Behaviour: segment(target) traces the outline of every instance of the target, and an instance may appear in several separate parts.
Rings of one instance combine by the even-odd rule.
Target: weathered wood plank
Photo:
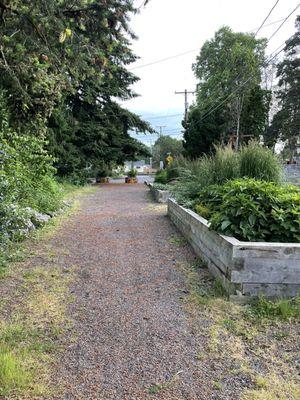
[[[286,260],[253,258],[245,260],[243,268],[238,270],[232,271],[231,276],[232,282],[243,283],[271,283],[300,284],[300,263],[296,260]]]
[[[296,284],[268,284],[264,283],[260,284],[254,284],[248,283],[243,285],[243,294],[247,296],[252,296],[256,297],[263,296],[267,298],[285,298],[294,297],[300,294],[300,285]]]
[[[182,207],[169,198],[168,205],[168,213],[171,219],[189,242],[194,249],[196,254],[205,260],[212,275],[218,277],[228,293],[237,294],[242,288],[241,297],[257,297],[261,295],[268,297],[291,297],[300,293],[300,244],[284,243],[242,242],[234,238],[227,237],[210,230],[207,221],[193,212]]]
[[[170,196],[170,192],[167,190],[161,190],[154,188],[152,184],[149,184],[150,190],[151,193],[155,200],[160,203],[167,203],[168,200]]]

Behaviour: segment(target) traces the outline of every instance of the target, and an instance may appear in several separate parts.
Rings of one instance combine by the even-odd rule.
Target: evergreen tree
[[[183,145],[187,155],[193,158],[196,158],[204,154],[207,154],[213,151],[213,145],[222,142],[222,136],[225,125],[225,120],[220,112],[215,112],[202,119],[203,115],[205,115],[206,111],[203,107],[194,106],[189,110],[187,123],[184,125],[185,129]]]
[[[0,1],[1,18],[0,23],[0,87],[8,92],[7,104],[12,117],[10,123],[20,134],[28,133],[49,139],[48,150],[57,157],[60,173],[68,173],[86,165],[86,160],[107,161],[109,157],[123,159],[128,155],[123,152],[129,151],[128,157],[140,150],[142,146],[128,136],[129,129],[152,130],[135,115],[115,104],[114,99],[126,100],[136,95],[129,87],[138,80],[126,67],[137,59],[130,48],[131,40],[135,38],[128,25],[130,17],[136,11],[131,0],[79,0],[75,2],[50,0],[25,1],[15,0],[13,1]],[[116,151],[121,152],[117,158]],[[107,147],[112,146],[111,152]]]

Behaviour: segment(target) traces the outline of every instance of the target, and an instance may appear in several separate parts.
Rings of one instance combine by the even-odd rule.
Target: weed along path
[[[15,264],[8,274],[0,280],[0,399],[166,400],[250,400],[283,399],[292,400],[300,398],[297,377],[299,373],[299,325],[290,309],[285,307],[286,320],[262,319],[272,308],[253,309],[229,303],[223,295],[221,290],[166,216],[166,206],[153,203],[144,185],[111,184],[89,190],[80,200],[80,206],[76,211],[58,221],[57,226],[27,245],[31,254],[24,260]],[[1,367],[1,362],[5,362],[6,368]]]

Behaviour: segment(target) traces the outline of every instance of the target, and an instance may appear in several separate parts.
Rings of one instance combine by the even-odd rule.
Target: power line
[[[262,23],[257,30],[254,36],[255,36],[255,38],[258,33],[262,28],[267,20],[271,14],[272,12],[275,8],[279,2],[279,0],[277,0],[265,18]]]
[[[239,86],[230,94],[216,107],[214,107],[214,106],[207,111],[200,120],[201,121],[217,109],[218,109],[220,105],[224,104],[232,95],[238,91],[240,87],[242,87],[247,83],[254,77],[253,73],[248,79]],[[291,15],[299,8],[300,4],[300,2],[288,15],[288,16],[284,18],[283,22],[280,25],[268,39],[268,41],[270,41],[284,24]],[[284,50],[282,48],[278,53],[267,62],[267,66],[278,54]],[[270,56],[275,52],[278,50],[276,49]],[[240,73],[237,79],[242,75]],[[277,3],[274,3],[276,4],[272,7],[275,7]],[[279,48],[283,45],[286,43],[283,43]],[[287,40],[290,40],[292,36]]]
[[[274,37],[272,36],[276,36],[275,35],[281,28],[292,14],[300,7],[300,2],[295,8],[295,9],[291,11],[291,12],[283,21],[280,25],[275,31],[268,39],[268,41]]]
[[[164,62],[169,60],[178,58],[188,54],[195,53],[193,52],[199,51],[199,48],[195,48],[195,49],[190,50],[180,53],[170,56],[161,59],[155,60],[155,61],[140,65],[137,66],[129,69],[129,71],[130,71],[146,67],[154,65],[158,63]],[[262,24],[259,29],[257,29],[255,36],[257,35],[258,31],[264,27],[265,28],[269,26],[271,26],[284,20],[284,18],[277,20],[265,25]],[[254,31],[256,28],[249,30],[249,32],[250,32]],[[265,22],[267,19],[268,18],[265,18]]]
[[[146,116],[147,117],[142,117],[142,118],[147,120],[156,119],[164,118],[175,117],[182,116],[182,113],[178,114],[173,114],[165,115],[155,116],[151,117],[153,116],[148,117]]]
[[[271,26],[280,22],[284,20],[284,18],[281,18],[281,19],[274,21],[273,21],[269,23],[264,25],[263,28],[265,28]],[[256,29],[258,28],[254,28],[250,30],[248,31],[250,32],[256,31]]]
[[[185,122],[187,121],[188,111],[188,106],[189,108],[188,101],[188,94],[193,94],[196,92],[194,91],[189,91],[186,89],[182,92],[175,91],[175,94],[184,94],[185,101],[184,102],[185,111],[184,114],[184,118]]]
[[[163,129],[167,127],[165,125],[163,126],[161,125],[156,127],[160,129],[159,130],[158,136],[161,137],[163,132]]]
[[[280,25],[275,31],[268,39],[269,42],[281,28],[291,15],[299,8],[300,4],[299,4],[290,12],[288,16],[282,19],[272,23],[265,25],[264,24],[273,10],[276,6],[279,0],[274,4],[274,5],[263,22],[260,26],[255,34],[256,35],[262,27],[266,27],[267,26],[278,22],[283,21]],[[180,114],[174,114],[157,116],[149,117],[142,117],[147,120],[177,117],[182,116],[181,112]],[[216,111],[214,110],[218,108],[212,107],[207,111],[209,112],[205,113],[201,120],[201,121],[208,116],[211,112]],[[268,62],[268,65],[272,59],[273,60],[283,49]],[[162,62],[162,60],[158,60],[158,61],[151,63],[152,66],[154,63]],[[238,88],[233,92],[233,93],[229,95],[229,97],[236,92]],[[178,56],[180,55],[178,55],[170,57],[173,58]],[[223,100],[221,104],[222,105],[225,101]],[[241,74],[236,78],[238,79],[241,75]],[[252,76],[246,81],[248,82]],[[276,49],[271,55],[276,51],[278,50]],[[282,46],[280,44],[279,48]],[[228,97],[224,99],[228,99]],[[168,59],[170,58],[169,56]]]
[[[277,5],[279,1],[279,0],[275,2],[275,3],[269,12],[260,26],[256,32],[254,36],[255,37],[260,30],[264,25],[264,24],[274,9]],[[268,38],[268,43],[272,37],[276,34],[286,21],[290,15],[294,12],[295,12],[298,7],[296,7],[288,16],[284,18],[282,23],[279,28],[277,28],[275,32]],[[205,113],[203,118],[206,118],[211,112],[216,111],[214,110],[218,108],[213,107],[209,109],[207,113]],[[237,80],[242,76],[242,72],[237,76],[236,80]],[[270,56],[276,51],[278,50],[276,49]],[[279,47],[280,48],[282,45]],[[235,93],[236,89],[234,92]],[[202,117],[201,120],[202,122]],[[248,83],[248,80],[247,81]]]
[[[167,61],[173,59],[195,52],[199,50],[199,48],[191,50],[181,53],[171,56],[161,59],[145,64],[134,67],[129,69],[129,71],[131,71],[137,69],[142,68],[153,65],[159,63]]]
[[[221,105],[230,97],[236,92],[240,89],[238,87],[229,95],[223,100],[221,104],[216,107],[214,106],[212,107],[202,116],[201,121],[204,119],[211,113]],[[283,49],[282,48],[279,52],[272,57],[272,56],[274,53],[278,51],[281,47],[285,45],[287,41],[291,39],[293,36],[290,37],[290,38],[275,49],[270,55],[271,59],[268,60],[267,65],[283,51]],[[175,114],[165,115],[153,117],[152,118],[165,118],[177,116],[182,116],[182,113],[178,114]],[[169,132],[166,131],[165,133],[172,132],[176,129],[177,132],[178,128],[173,128],[168,131]],[[246,82],[241,82],[241,88],[245,83]],[[253,74],[247,81],[246,83],[254,76]],[[150,118],[142,117],[145,119],[150,119]]]

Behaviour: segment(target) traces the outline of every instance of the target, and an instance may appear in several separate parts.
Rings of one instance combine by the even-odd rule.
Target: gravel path
[[[182,260],[193,260],[194,256],[188,245],[176,245],[177,230],[167,219],[165,206],[156,205],[149,199],[147,189],[142,185],[108,185],[100,188],[86,199],[79,214],[68,222],[56,240],[71,253],[66,263],[79,266],[79,277],[72,290],[75,299],[70,308],[70,314],[75,323],[76,340],[71,342],[63,355],[56,379],[65,385],[64,399],[134,400],[139,399],[198,400],[210,398],[201,385],[201,371],[196,356],[196,345],[182,301],[185,291],[185,277],[175,265]]]

